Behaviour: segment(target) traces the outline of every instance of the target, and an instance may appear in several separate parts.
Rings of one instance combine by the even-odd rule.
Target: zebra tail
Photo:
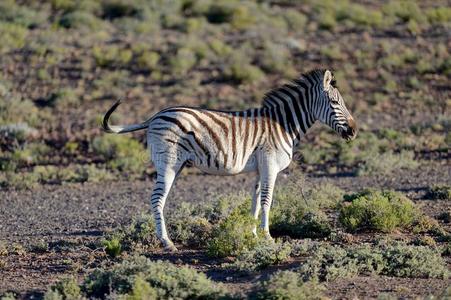
[[[111,115],[117,108],[121,103],[121,99],[119,99],[106,113],[103,119],[102,126],[103,130],[108,133],[118,133],[118,134],[131,132],[144,129],[147,128],[149,123],[152,119],[152,118],[144,122],[139,124],[125,125],[110,125],[108,122]]]

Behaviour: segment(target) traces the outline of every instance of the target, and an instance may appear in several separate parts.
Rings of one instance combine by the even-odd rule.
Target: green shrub
[[[407,228],[411,227],[419,214],[418,210],[415,207],[413,202],[406,197],[399,193],[391,191],[386,191],[366,190],[365,192],[345,196],[345,200],[352,201],[348,205],[344,204],[341,209],[339,219],[342,225],[349,231],[354,231],[364,229],[370,229],[385,232],[389,232],[399,228]]]
[[[290,271],[279,271],[271,276],[269,279],[260,284],[260,292],[258,296],[259,299],[287,300],[304,299],[322,299],[325,297],[321,294],[325,289],[315,281],[303,282],[298,273]]]
[[[252,65],[249,61],[247,56],[243,53],[235,51],[230,58],[230,62],[228,62],[227,66],[224,71],[225,74],[228,79],[234,81],[238,83],[254,83],[260,81],[264,78],[264,73],[256,66]]]
[[[158,294],[155,288],[151,287],[149,283],[144,279],[142,275],[137,275],[133,283],[132,290],[125,298],[126,300],[130,300],[157,299],[158,295]]]
[[[378,274],[384,268],[385,263],[381,254],[377,253],[367,246],[351,249],[353,248],[347,249],[335,246],[325,244],[312,249],[313,256],[308,259],[306,263],[302,265],[299,271],[305,280],[309,280],[316,279],[328,281],[338,278],[352,277],[360,273],[374,273]]]
[[[155,249],[160,243],[156,235],[155,223],[152,215],[143,214],[133,219],[130,225],[118,229],[105,237],[105,244],[107,253],[114,257],[119,255],[122,251],[135,252],[141,252]]]
[[[108,166],[114,170],[117,169],[135,174],[142,173],[146,167],[146,156],[147,154],[143,146],[137,141],[128,137],[116,135],[103,135],[103,136],[94,138],[92,142],[92,148],[96,154],[100,155],[103,159],[107,161]]]
[[[172,239],[178,242],[188,246],[200,247],[205,245],[210,239],[212,234],[213,226],[203,215],[205,215],[190,203],[183,202],[176,209],[172,211],[168,219],[169,229]]]
[[[102,243],[105,248],[105,252],[110,256],[114,258],[120,255],[122,251],[122,248],[121,241],[118,237],[114,237],[114,236],[109,239],[104,240]]]
[[[326,237],[330,234],[331,230],[329,223],[325,215],[319,209],[332,208],[336,207],[341,200],[344,194],[342,190],[332,185],[328,184],[306,190],[304,199],[300,192],[303,188],[302,183],[294,182],[276,190],[274,196],[274,204],[271,213],[270,231],[277,235],[288,235],[294,238],[317,238]]]
[[[227,267],[241,271],[247,272],[251,272],[257,270],[263,269],[271,265],[276,265],[286,261],[289,257],[292,249],[289,243],[277,243],[266,241],[259,241],[257,245],[251,250],[246,251],[239,255],[234,263],[231,264]]]
[[[4,53],[12,50],[19,49],[25,46],[26,38],[28,34],[28,30],[22,26],[14,24],[2,22],[0,20],[0,36],[2,36],[2,42],[0,46],[0,53]]]
[[[141,68],[150,70],[151,71],[157,68],[160,59],[160,55],[156,52],[152,51],[144,51],[137,59],[138,66]]]
[[[229,216],[219,222],[213,230],[212,237],[208,244],[208,255],[216,257],[224,257],[232,255],[235,256],[253,248],[256,244],[257,240],[253,235],[252,230],[256,222],[250,215],[250,203],[248,202],[234,209]]]
[[[49,153],[51,149],[46,144],[40,143],[31,143],[23,145],[25,146],[12,150],[14,151],[3,154],[0,151],[0,170],[14,171],[18,168],[25,166],[29,166],[40,162],[45,160],[45,155]]]
[[[295,10],[287,10],[283,15],[287,23],[289,28],[294,31],[299,31],[303,30],[308,20],[306,16],[300,12],[299,12]]]
[[[197,59],[195,54],[191,49],[187,48],[181,48],[177,50],[177,54],[173,57],[170,59],[170,63],[172,70],[178,74],[184,74],[188,72],[197,62]]]
[[[17,298],[15,293],[11,292],[7,292],[3,294],[0,298],[2,300],[16,300]]]
[[[425,246],[410,246],[402,244],[393,244],[382,247],[382,252],[388,265],[384,268],[383,273],[390,276],[420,278],[447,278],[450,274],[450,273],[444,260],[441,256],[438,250]]]
[[[113,180],[116,178],[114,175],[104,168],[100,168],[93,164],[78,166],[77,171],[80,175],[80,181],[82,182],[86,181],[91,182],[100,182]]]
[[[93,47],[92,51],[96,64],[101,67],[112,67],[116,66],[121,67],[127,65],[131,60],[133,56],[133,52],[128,49],[122,49],[114,44],[109,46],[103,46],[105,47],[95,46]]]
[[[25,123],[11,123],[13,124],[0,125],[0,138],[7,140],[12,141],[12,143],[23,144],[28,138],[32,136],[36,133],[36,129],[32,128]]]
[[[26,173],[6,172],[0,172],[0,186],[8,188],[21,189],[31,189],[38,186],[39,180],[39,176],[33,173]]]
[[[429,247],[421,246],[410,246],[399,243],[388,243],[390,244],[373,246],[365,245],[363,246],[343,248],[339,246],[323,245],[319,245],[310,252],[314,254],[302,265],[299,271],[305,280],[312,279],[316,279],[329,281],[338,278],[344,278],[351,277],[361,274],[377,274],[400,277],[423,278],[446,278],[449,274],[446,264],[438,251]]]
[[[419,166],[419,162],[414,159],[414,151],[403,150],[398,154],[396,154],[391,151],[385,153],[373,155],[368,155],[362,164],[358,168],[356,172],[358,176],[359,175],[389,174],[395,170],[402,169],[414,169]]]
[[[0,102],[0,124],[5,125],[17,123],[24,123],[28,125],[33,126],[38,125],[40,122],[39,111],[32,101],[28,100],[22,100],[14,98],[3,98]],[[27,114],[22,113],[27,110]]]
[[[429,199],[449,200],[451,200],[451,186],[445,185],[436,185],[434,186],[429,188],[427,192],[425,197]]]
[[[213,51],[216,55],[222,58],[229,56],[233,51],[233,49],[222,41],[223,40],[217,39],[213,39],[209,41],[209,46]]]
[[[446,23],[444,24],[451,22],[451,8],[443,6],[443,7],[430,8],[426,9],[426,14],[428,19],[430,23],[435,24],[441,24]]]
[[[63,108],[79,104],[79,97],[77,93],[78,92],[73,89],[69,88],[61,88],[50,93],[50,94],[45,100],[47,105],[49,105],[55,107],[61,107]]]
[[[287,48],[282,45],[278,45],[268,42],[264,45],[264,51],[260,58],[260,62],[263,69],[268,72],[276,73],[280,73],[290,75],[294,75],[296,72],[293,70],[291,62],[291,55]]]
[[[14,0],[5,0],[0,2],[0,22],[6,22],[11,23],[29,28],[36,27],[45,22],[47,16],[40,10],[27,7],[27,5],[20,5],[16,4]]]
[[[61,280],[51,287],[44,296],[44,299],[49,300],[57,299],[70,300],[82,299],[81,290],[75,278],[71,277]]]
[[[120,294],[133,293],[133,289],[137,279],[141,282],[141,287],[143,280],[147,282],[151,288],[155,290],[159,299],[216,299],[225,296],[227,293],[223,287],[216,284],[209,280],[205,275],[185,266],[178,266],[168,262],[158,261],[154,262],[142,256],[136,256],[125,260],[109,269],[99,269],[95,271],[87,277],[83,285],[88,297],[103,297],[110,292],[114,292]],[[145,286],[147,291],[153,294],[146,284]]]
[[[255,13],[258,8],[254,6],[250,7],[248,3],[239,3],[231,1],[219,1],[210,5],[209,5],[208,9],[203,9],[205,16],[210,23],[216,24],[229,23],[233,28],[238,29],[246,29],[252,25],[256,22]]]
[[[99,30],[102,24],[100,20],[94,15],[88,12],[84,11],[73,11],[65,14],[61,17],[59,21],[59,25],[65,28],[70,28],[81,29],[83,28]]]

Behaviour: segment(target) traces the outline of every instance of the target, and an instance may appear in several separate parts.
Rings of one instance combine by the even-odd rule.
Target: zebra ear
[[[325,90],[328,90],[330,88],[331,82],[333,78],[331,71],[327,70],[326,70],[324,74],[323,81],[323,86]]]

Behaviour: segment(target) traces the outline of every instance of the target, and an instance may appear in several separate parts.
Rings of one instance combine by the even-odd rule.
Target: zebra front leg
[[[151,197],[151,205],[155,220],[157,236],[160,240],[166,250],[173,251],[177,251],[177,249],[169,238],[168,235],[165,223],[164,215],[163,213],[165,202],[173,183],[180,168],[166,168],[160,171],[157,171],[157,177],[155,185]]]
[[[272,240],[269,230],[269,215],[272,202],[272,198],[273,192],[274,187],[277,176],[277,172],[275,172],[269,167],[262,169],[263,172],[260,172],[261,182],[261,196],[262,218],[261,227],[267,239]]]
[[[260,203],[260,179],[258,175],[256,181],[253,192],[251,214],[254,219],[257,221],[261,206]],[[252,232],[256,237],[257,235],[257,225],[256,223],[253,227]]]

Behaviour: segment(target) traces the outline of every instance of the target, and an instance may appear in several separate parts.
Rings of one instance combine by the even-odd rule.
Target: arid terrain
[[[121,299],[373,299],[449,299],[451,295],[451,165],[450,161],[451,81],[451,8],[448,1],[216,1],[32,0],[0,1],[0,295],[7,299],[73,299],[96,298]],[[119,97],[125,101],[113,116],[113,124],[139,123],[163,108],[176,105],[188,105],[214,109],[235,110],[259,106],[266,92],[314,68],[333,69],[337,84],[360,129],[357,138],[349,144],[324,125],[315,124],[303,140],[292,164],[278,176],[270,229],[277,241],[269,243],[246,234],[252,223],[247,214],[255,174],[222,177],[207,175],[193,168],[184,169],[170,193],[165,210],[170,234],[179,249],[178,253],[165,253],[156,239],[148,204],[156,173],[148,161],[144,131],[126,135],[107,135],[99,126],[104,113]]]

